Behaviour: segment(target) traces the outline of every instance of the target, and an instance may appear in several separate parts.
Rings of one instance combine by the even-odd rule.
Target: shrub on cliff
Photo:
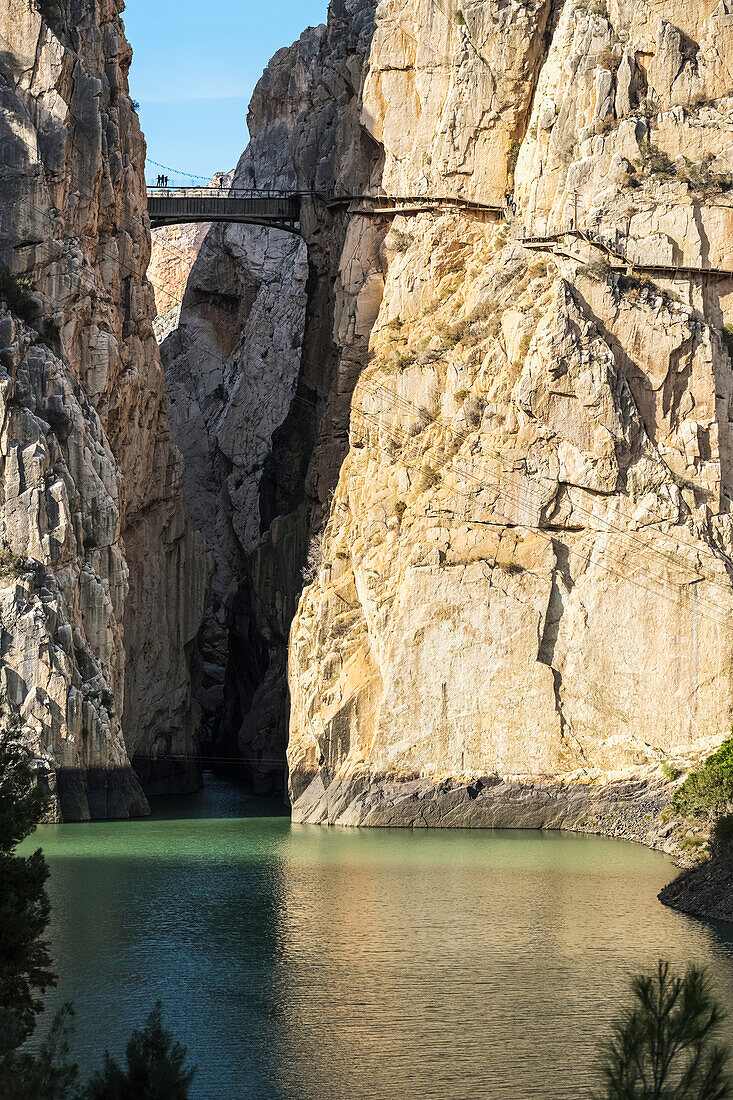
[[[720,814],[733,807],[733,737],[724,742],[718,751],[709,757],[689,774],[672,801],[673,808],[679,813],[687,817],[697,817]]]
[[[7,266],[0,266],[0,298],[6,301],[8,309],[18,317],[29,324],[34,323],[38,310],[37,305],[31,295],[32,286],[27,276],[17,276],[11,273]]]
[[[733,1086],[726,1070],[730,1052],[716,1040],[725,1016],[713,996],[707,976],[701,968],[690,966],[684,976],[675,975],[667,962],[660,961],[655,973],[638,975],[632,979],[633,1004],[614,1025],[612,1039],[604,1045],[601,1073],[604,1083],[603,1091],[596,1093],[596,1100],[729,1100],[733,1095]]]
[[[720,861],[733,862],[733,815],[727,815],[717,819],[711,831],[710,840],[710,847],[713,858]]]
[[[650,174],[657,177],[666,178],[674,176],[676,171],[674,163],[668,154],[647,140],[643,139],[638,143],[641,156],[636,162],[636,167],[646,171]]]

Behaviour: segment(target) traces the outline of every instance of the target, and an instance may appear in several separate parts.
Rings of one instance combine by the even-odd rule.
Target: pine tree
[[[186,1066],[186,1049],[172,1039],[171,1034],[162,1027],[162,1004],[158,1002],[142,1028],[134,1031],[126,1049],[126,1069],[121,1068],[108,1052],[105,1058],[104,1069],[91,1080],[87,1096],[89,1100],[186,1100],[196,1069]]]
[[[614,1025],[612,1039],[604,1045],[602,1071],[605,1087],[596,1100],[729,1100],[733,1095],[733,1088],[726,1069],[729,1056],[727,1050],[715,1041],[725,1016],[713,996],[707,976],[701,968],[690,966],[683,978],[672,973],[668,962],[660,961],[655,974],[636,976],[631,983],[635,1002]]]
[[[47,798],[36,785],[28,756],[20,745],[21,725],[19,716],[9,710],[4,695],[0,695],[0,711],[3,715],[0,730],[0,1095],[11,1095],[8,1082],[15,1072],[13,1067],[17,1050],[34,1030],[37,1015],[43,1008],[42,995],[56,982],[45,934],[50,914],[50,909],[45,887],[49,869],[40,850],[26,857],[15,855],[15,847],[32,832],[42,815]]]
[[[79,1094],[76,1088],[78,1079],[77,1066],[69,1060],[69,1038],[71,1031],[71,1020],[74,1014],[71,1005],[67,1003],[57,1013],[37,1054],[21,1053],[15,1057],[12,1077],[9,1081],[5,1100],[69,1100],[73,1097],[79,1100]]]
[[[47,804],[47,796],[36,784],[28,755],[21,746],[22,724],[19,715],[8,707],[4,694],[0,693],[0,1097],[4,1100],[69,1100],[70,1096],[92,1100],[186,1100],[195,1069],[185,1066],[186,1052],[162,1026],[162,1008],[158,1002],[143,1028],[134,1032],[127,1046],[127,1070],[121,1069],[108,1054],[103,1072],[96,1075],[86,1090],[79,1094],[77,1067],[70,1062],[68,1040],[73,1009],[68,1003],[57,1013],[37,1054],[20,1050],[34,1030],[37,1016],[43,1009],[43,993],[57,984],[45,935],[51,914],[46,888],[48,868],[40,849],[25,858],[15,854],[16,847],[35,829]]]

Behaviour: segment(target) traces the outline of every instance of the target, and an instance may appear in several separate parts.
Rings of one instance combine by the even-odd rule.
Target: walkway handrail
[[[521,232],[515,235],[517,242],[525,246],[538,245],[550,245],[558,242],[564,237],[572,236],[601,249],[621,263],[642,271],[664,274],[678,275],[682,277],[693,277],[697,275],[715,275],[725,278],[733,278],[733,269],[708,266],[697,266],[682,264],[667,264],[648,261],[635,260],[622,250],[619,244],[611,241],[591,229],[571,227],[563,229],[559,228],[545,234],[529,236],[525,226],[519,226]]]
[[[358,202],[406,203],[438,205],[456,205],[496,212],[503,211],[503,206],[489,204],[459,196],[411,195],[392,195],[384,193],[345,193],[329,192],[313,189],[295,189],[247,188],[206,186],[200,187],[171,186],[165,187],[147,186],[148,197],[161,198],[192,198],[295,199],[312,198],[335,204]]]

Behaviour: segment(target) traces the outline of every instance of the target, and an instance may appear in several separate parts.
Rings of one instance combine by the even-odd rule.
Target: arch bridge
[[[487,205],[454,197],[422,196],[331,195],[317,192],[258,190],[207,187],[201,188],[155,188],[147,189],[148,209],[152,228],[198,222],[223,222],[266,226],[300,234],[301,209],[305,201],[319,202],[329,208],[346,207],[350,213],[376,217],[393,217],[399,214],[410,215],[436,210],[470,212],[477,215],[488,214],[504,216],[504,207]]]

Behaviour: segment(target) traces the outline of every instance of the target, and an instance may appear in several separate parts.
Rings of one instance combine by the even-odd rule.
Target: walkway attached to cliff
[[[504,208],[454,197],[440,196],[339,195],[316,192],[304,192],[205,187],[201,188],[182,188],[149,188],[147,192],[149,212],[152,228],[184,223],[232,223],[267,226],[299,234],[302,209],[305,202],[318,203],[330,209],[345,207],[350,214],[377,217],[410,216],[425,212],[450,211],[504,217]]]
[[[699,266],[679,264],[668,264],[639,261],[628,256],[619,242],[618,237],[611,239],[589,228],[567,228],[543,235],[531,235],[524,226],[512,228],[514,239],[525,248],[550,252],[582,263],[583,258],[570,250],[566,239],[570,238],[601,250],[607,256],[611,270],[629,274],[634,271],[667,278],[690,278],[705,277],[726,279],[733,278],[733,269],[711,266]]]

